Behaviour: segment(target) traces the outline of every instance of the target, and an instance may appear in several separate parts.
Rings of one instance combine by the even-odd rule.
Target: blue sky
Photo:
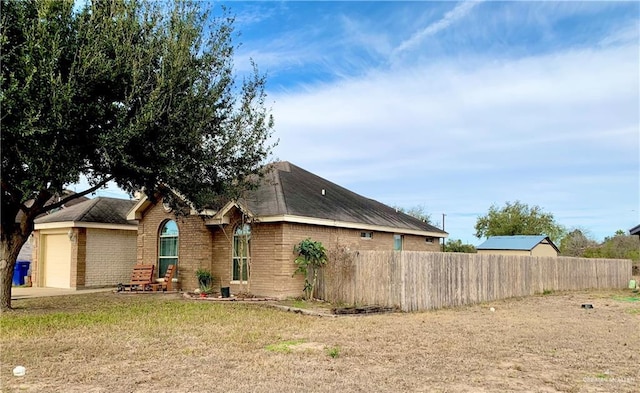
[[[272,2],[226,2],[235,16],[240,45],[235,62],[240,73],[249,69],[252,58],[268,76],[268,93],[276,124],[274,136],[280,140],[274,158],[286,160],[363,195],[390,205],[406,207],[422,206],[440,224],[443,212],[450,238],[477,245],[482,241],[473,236],[477,217],[486,213],[491,205],[519,200],[553,214],[560,225],[582,228],[597,240],[640,223],[640,2]]]

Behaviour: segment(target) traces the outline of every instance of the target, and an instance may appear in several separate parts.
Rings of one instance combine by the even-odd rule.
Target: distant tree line
[[[635,266],[640,266],[640,236],[627,234],[621,230],[616,231],[614,235],[606,238],[600,243],[586,235],[586,231],[579,229],[568,231],[561,225],[556,222],[553,214],[545,212],[540,206],[530,206],[519,201],[506,202],[503,208],[493,204],[486,215],[478,217],[475,226],[477,238],[496,236],[531,235],[546,235],[559,247],[561,256],[593,258],[630,259],[636,262]],[[475,253],[477,249],[471,244],[465,244],[459,239],[450,239],[444,244],[443,251],[450,252]],[[424,206],[418,206],[410,209],[395,208],[431,224],[431,217]]]
[[[640,236],[626,234],[623,230],[618,230],[613,236],[605,238],[603,242],[599,243],[585,235],[581,229],[575,229],[567,234],[561,241],[559,246],[561,255],[565,256],[595,258],[630,259],[636,261],[640,261]]]

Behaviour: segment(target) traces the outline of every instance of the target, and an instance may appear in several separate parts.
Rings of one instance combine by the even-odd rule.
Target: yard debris
[[[489,310],[492,312],[495,312],[495,308],[493,307],[492,306]]]
[[[381,313],[392,312],[396,310],[392,307],[372,306],[362,306],[360,307],[354,306],[349,307],[333,308],[332,311],[335,314],[362,314]]]
[[[592,304],[583,304],[582,303],[581,308],[586,309],[592,309],[594,308]]]
[[[13,375],[17,377],[24,376],[26,373],[26,368],[23,366],[19,366],[21,365],[17,366],[13,369]]]

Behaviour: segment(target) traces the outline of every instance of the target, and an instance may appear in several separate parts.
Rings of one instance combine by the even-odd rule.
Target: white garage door
[[[66,234],[51,234],[43,235],[42,241],[43,251],[44,279],[44,287],[66,288],[70,288],[71,248],[71,244],[68,235]]]

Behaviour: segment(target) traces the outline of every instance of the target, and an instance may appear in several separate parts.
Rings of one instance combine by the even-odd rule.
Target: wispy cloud
[[[475,7],[483,1],[464,1],[455,6],[453,10],[449,11],[440,19],[432,23],[423,29],[415,33],[408,39],[402,42],[393,52],[394,56],[417,46],[427,37],[432,36],[446,29],[451,25],[464,17]]]
[[[268,75],[269,100],[273,102],[279,158],[290,161],[364,195],[391,205],[408,207],[424,205],[434,217],[447,212],[447,228],[452,237],[471,242],[475,217],[485,213],[491,204],[517,200],[543,207],[565,226],[586,228],[599,238],[639,224],[640,179],[640,62],[638,55],[640,2],[483,2],[398,2],[241,2],[239,19],[243,43],[235,60],[241,72],[251,56]]]
[[[381,71],[291,94],[276,94],[274,107],[281,144],[278,149],[279,158],[290,160],[363,194],[393,205],[413,206],[424,204],[433,212],[451,212],[451,229],[460,233],[473,227],[472,215],[484,213],[491,204],[518,199],[550,209],[565,225],[582,226],[589,221],[565,217],[565,210],[593,206],[593,197],[603,200],[617,200],[621,207],[637,203],[638,177],[638,134],[640,98],[636,45],[617,45],[503,60],[478,57],[470,60],[475,67],[443,59],[426,66]],[[637,200],[628,197],[618,200],[619,193],[634,194]],[[609,185],[594,192],[594,184]],[[455,214],[460,214],[460,220],[456,225]]]

